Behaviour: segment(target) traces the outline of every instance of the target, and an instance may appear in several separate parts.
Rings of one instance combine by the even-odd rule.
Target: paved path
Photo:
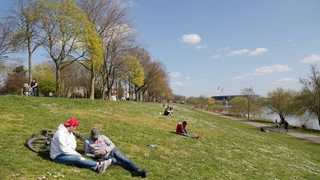
[[[291,129],[287,132],[282,128],[278,127],[274,127],[268,126],[262,123],[255,122],[247,120],[245,120],[230,116],[227,116],[220,114],[212,112],[200,110],[200,111],[212,114],[225,118],[238,121],[254,126],[258,127],[262,127],[266,128],[271,131],[276,131],[283,132],[287,134],[295,137],[304,139],[312,141],[319,143],[320,143],[320,136],[318,136],[306,133],[299,132]]]

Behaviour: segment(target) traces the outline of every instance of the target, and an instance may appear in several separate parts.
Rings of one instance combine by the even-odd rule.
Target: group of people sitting
[[[57,163],[69,165],[74,165],[80,167],[89,169],[97,172],[101,174],[105,172],[107,168],[113,165],[118,165],[122,167],[130,172],[132,176],[139,176],[143,178],[147,177],[148,173],[145,169],[140,168],[121,152],[107,136],[101,134],[97,128],[92,128],[90,136],[88,139],[84,138],[81,140],[84,140],[84,151],[85,155],[91,159],[84,158],[80,153],[76,151],[77,143],[74,132],[79,125],[79,121],[75,118],[71,118],[66,122],[59,125],[53,137],[51,142],[50,155],[51,160]],[[198,135],[194,136],[188,134],[186,127],[188,122],[184,121],[183,122],[179,122],[176,128],[176,134],[191,138],[199,139],[201,137]]]
[[[84,151],[85,155],[93,159],[92,160],[82,157],[82,155],[76,151],[77,143],[73,132],[74,132],[79,125],[79,121],[75,118],[72,118],[63,124],[60,124],[52,139],[50,153],[50,157],[54,162],[62,164],[70,165],[74,165],[80,167],[89,169],[95,171],[99,173],[104,173],[108,167],[114,165],[118,165],[131,172],[132,176],[139,176],[143,178],[147,177],[148,174],[146,170],[140,168],[135,164],[120,151],[116,147],[110,139],[104,135],[100,135],[99,130],[95,128],[92,129],[90,137],[84,141]]]
[[[174,110],[172,106],[167,105],[167,106],[164,111],[163,115],[171,117],[173,117],[173,112]]]

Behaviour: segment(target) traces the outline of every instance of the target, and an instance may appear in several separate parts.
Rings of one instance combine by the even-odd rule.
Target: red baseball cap
[[[65,122],[64,125],[68,127],[69,126],[78,126],[79,125],[79,121],[75,118],[70,118],[69,121]]]

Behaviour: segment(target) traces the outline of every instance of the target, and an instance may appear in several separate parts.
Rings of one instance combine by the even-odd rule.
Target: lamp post
[[[250,118],[249,119],[250,113],[250,107],[249,94],[247,97],[247,104],[248,102],[247,107],[248,113],[247,116],[248,121]]]
[[[248,102],[247,107],[248,112],[246,113],[248,113],[247,116],[247,120],[251,119],[250,118],[250,97],[253,91],[252,88],[248,88],[247,97],[247,104]]]

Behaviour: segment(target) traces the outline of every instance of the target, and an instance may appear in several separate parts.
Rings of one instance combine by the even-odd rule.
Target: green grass
[[[119,149],[141,168],[145,168],[149,173],[149,179],[292,179],[320,179],[320,144],[292,137],[285,134],[276,132],[262,133],[256,128],[239,122],[226,119],[209,114],[192,110],[188,105],[179,105],[179,111],[175,111],[174,117],[169,118],[159,114],[165,109],[158,103],[127,102],[121,101],[116,102],[99,100],[49,98],[12,96],[0,96],[0,179],[54,179],[58,178],[71,179],[137,179],[137,177],[131,177],[130,173],[120,167],[109,168],[104,174],[98,174],[92,171],[71,166],[67,166],[54,163],[45,155],[32,152],[25,145],[25,140],[44,129],[56,130],[57,126],[71,117],[76,117],[80,122],[80,126],[76,129],[79,133],[88,136],[92,127],[97,127],[113,141]],[[187,138],[173,134],[177,123],[184,120],[188,121],[188,129],[190,134],[200,134],[201,138],[197,140]],[[78,151],[83,152],[81,142],[78,142]],[[154,143],[155,147],[147,146]]]

